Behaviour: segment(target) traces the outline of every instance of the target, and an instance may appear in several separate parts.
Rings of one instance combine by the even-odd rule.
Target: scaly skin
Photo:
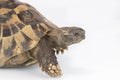
[[[44,71],[49,75],[52,77],[57,77],[62,75],[62,72],[57,61],[57,59],[55,55],[56,52],[58,54],[61,50],[62,54],[64,52],[64,48],[65,50],[68,46],[79,42],[85,38],[85,31],[83,29],[75,27],[69,27],[67,28],[65,27],[60,29],[55,29],[50,32],[44,37],[43,37],[38,45],[38,49],[39,49],[37,54],[37,58],[40,66],[42,70],[43,71]]]
[[[43,38],[40,42],[38,46],[39,48],[39,52],[38,50],[37,58],[40,66],[43,72],[44,70],[49,76],[53,77],[57,77],[62,75],[62,74],[61,70],[57,61],[57,59],[55,55],[55,52],[52,47],[51,48],[48,42],[47,44],[47,41]]]

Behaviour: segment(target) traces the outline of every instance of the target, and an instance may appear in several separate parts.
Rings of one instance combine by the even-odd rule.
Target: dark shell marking
[[[25,41],[23,42],[22,43],[23,48],[28,49],[29,49],[29,44],[30,46],[31,39],[22,32],[22,34],[24,37]]]
[[[0,8],[4,8],[13,9],[17,7],[17,6],[21,4],[22,3],[17,2],[14,0],[7,0],[9,1],[4,2],[6,1],[0,3]]]
[[[11,10],[13,11],[11,11],[6,14],[4,14],[0,15],[0,23],[4,23],[10,19],[11,19],[11,17],[14,13],[15,15],[15,11]]]
[[[32,7],[31,6],[24,3],[16,2],[12,1],[14,2],[9,2],[10,1],[4,2],[0,2],[0,59],[1,57],[4,58],[8,58],[12,57],[16,55],[18,55],[35,47],[38,43],[41,37],[42,37],[51,29],[47,26],[48,25],[44,23],[42,18],[36,10]]]
[[[6,37],[11,35],[11,32],[9,27],[5,25],[3,27],[3,36]]]
[[[36,14],[33,10],[27,10],[25,11],[21,11],[18,15],[19,19],[22,21],[24,22],[22,23],[29,24],[37,24],[41,22],[41,19],[38,17],[36,17],[40,15]]]
[[[19,24],[16,24],[19,29],[22,29],[25,25],[21,23],[17,23]]]
[[[14,34],[18,32],[19,31],[17,27],[15,25],[11,24],[10,27],[12,31],[12,34]]]

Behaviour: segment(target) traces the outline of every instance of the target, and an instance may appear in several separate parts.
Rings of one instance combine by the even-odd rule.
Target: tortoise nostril
[[[85,39],[85,35],[80,36],[84,39]]]
[[[83,34],[84,36],[85,33],[84,29],[83,31],[82,29],[81,34]]]
[[[85,33],[85,30],[84,30],[81,28],[77,29],[79,30],[79,34],[82,35],[86,34]]]

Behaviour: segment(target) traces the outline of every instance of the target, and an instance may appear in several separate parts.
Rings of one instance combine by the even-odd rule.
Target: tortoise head
[[[66,41],[64,41],[67,46],[73,44],[78,43],[84,39],[85,39],[85,32],[82,28],[76,27],[64,27],[60,29],[63,31],[64,35],[64,40]]]
[[[54,29],[46,35],[49,35],[47,37],[47,41],[50,43],[52,43],[52,46],[56,49],[61,50],[59,49],[63,50],[67,48],[68,46],[73,44],[78,43],[82,40],[85,39],[85,32],[82,28],[76,27],[64,27],[60,28]]]

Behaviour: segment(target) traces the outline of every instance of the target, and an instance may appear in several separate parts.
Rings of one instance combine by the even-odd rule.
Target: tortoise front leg
[[[40,66],[43,72],[44,70],[49,76],[53,77],[57,77],[62,75],[61,70],[57,61],[57,59],[55,55],[55,51],[47,44],[50,44],[46,42],[45,39],[42,39],[39,44],[38,47],[39,45],[39,50],[37,54],[37,58]]]

